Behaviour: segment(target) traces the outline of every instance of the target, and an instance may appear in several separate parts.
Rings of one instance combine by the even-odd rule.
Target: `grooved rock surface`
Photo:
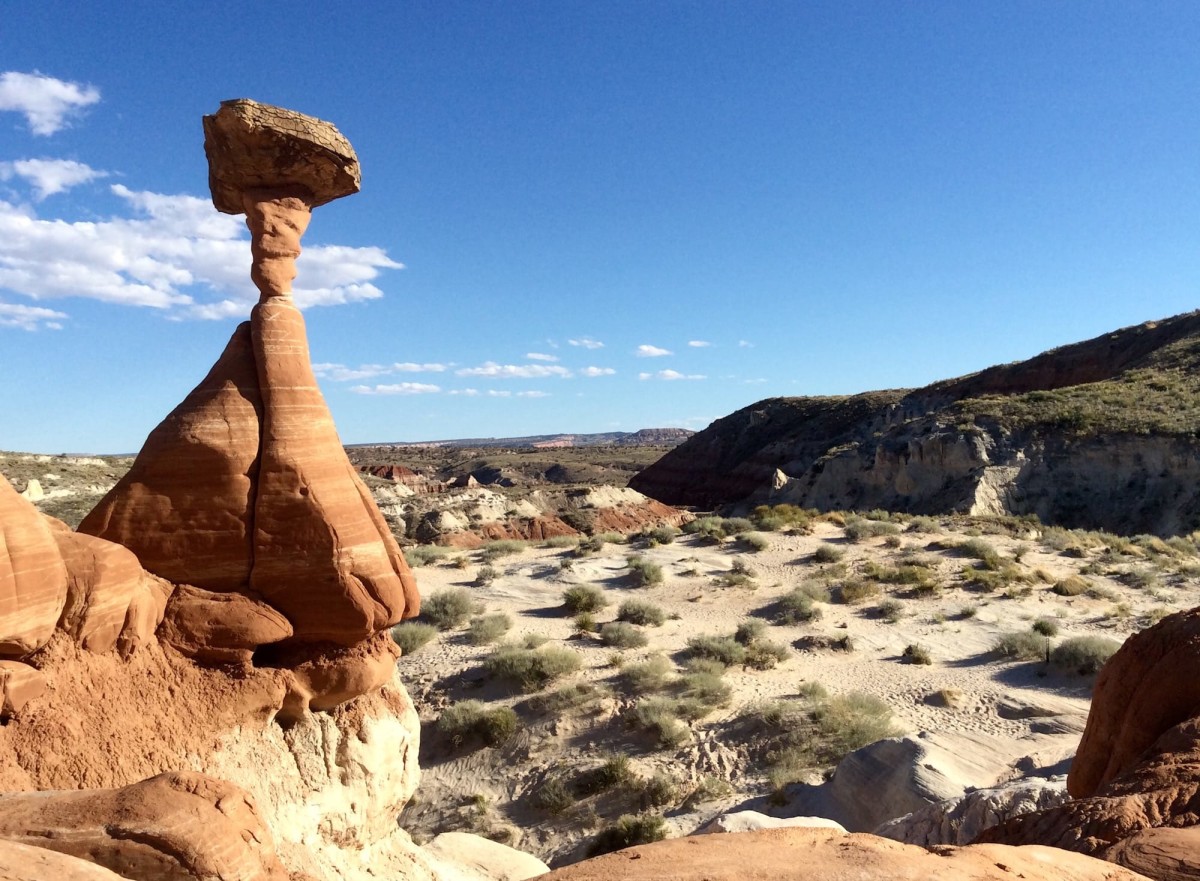
[[[223,101],[218,112],[203,118],[205,140],[204,145],[210,168],[210,188],[215,206],[223,213],[238,214],[243,212],[242,193],[248,188],[269,188],[290,184],[302,185],[309,193],[310,204],[314,207],[359,191],[360,171],[356,154],[351,145],[332,123],[290,110],[245,99]]]
[[[238,326],[219,359],[201,383],[151,432],[131,468],[81,523],[78,530],[120,544],[133,551],[144,568],[170,581],[222,592],[239,590],[248,584],[253,557],[251,525],[258,467],[262,408],[249,321]]]
[[[349,646],[401,620],[405,614],[414,615],[419,602],[415,582],[385,521],[345,454],[311,368],[303,318],[290,298],[271,298],[255,307],[253,314],[254,347],[263,402],[262,448],[254,514],[254,563],[249,586],[288,617],[300,641],[326,640]]]
[[[269,835],[253,802],[236,786],[195,773],[171,772],[116,790],[41,792],[0,796],[0,837],[85,859],[128,878],[150,881],[289,881],[288,873],[277,859]]]
[[[121,546],[89,535],[72,532],[64,526],[54,528],[54,536],[68,570],[68,589],[66,602],[58,626],[87,650],[100,653],[116,649],[125,657],[153,639],[173,587],[170,583],[147,573],[132,552]]]
[[[1135,881],[1144,877],[1109,863],[1047,847],[1016,848],[994,845],[942,848],[935,852],[866,834],[843,835],[831,830],[779,829],[732,835],[693,836],[645,845],[597,857],[541,876],[546,881],[826,881],[830,879],[853,879],[857,881],[1008,881]]]
[[[125,876],[118,875],[105,868],[75,857],[42,848],[0,839],[0,881],[121,881]]]
[[[1200,828],[1193,827],[1184,829],[1170,828],[1156,828],[1143,831],[1123,840],[1105,853],[1106,859],[1160,881],[1193,881],[1200,876]]]
[[[447,832],[438,835],[422,848],[422,853],[432,864],[439,881],[522,881],[547,873],[550,867],[535,857],[505,845],[474,834],[459,832]]]
[[[0,477],[0,657],[19,658],[45,645],[53,634],[67,597],[67,571],[48,522],[32,504],[19,496],[7,479]]]

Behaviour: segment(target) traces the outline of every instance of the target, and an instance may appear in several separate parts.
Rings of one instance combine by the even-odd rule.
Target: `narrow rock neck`
[[[251,236],[252,267],[251,277],[260,292],[260,303],[275,297],[290,297],[293,279],[296,275],[295,260],[301,254],[300,240],[311,219],[310,195],[303,188],[272,188],[246,191],[243,195],[243,203]]]

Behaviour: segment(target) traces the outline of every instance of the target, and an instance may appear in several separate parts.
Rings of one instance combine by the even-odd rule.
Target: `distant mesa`
[[[880,508],[917,514],[949,513],[1035,515],[1047,523],[1125,533],[1180,534],[1200,527],[1200,311],[1118,330],[1091,340],[1055,349],[1023,362],[999,366],[915,390],[887,390],[842,397],[767,398],[720,419],[638,474],[629,485],[665,503],[703,508],[786,503],[823,510]]]
[[[528,448],[538,449],[601,446],[640,446],[677,445],[695,434],[693,430],[678,428],[652,428],[629,432],[614,432],[575,434],[560,434],[508,437],[470,438],[409,442],[398,442],[348,445],[351,449],[358,447],[387,447],[404,448],[418,447],[493,448],[515,449]]]

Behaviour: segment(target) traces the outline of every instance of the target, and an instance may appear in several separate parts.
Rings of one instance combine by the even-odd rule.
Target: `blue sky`
[[[703,425],[760,398],[915,386],[1195,307],[1200,269],[1200,6],[1193,3],[515,2],[497,3],[10,3],[0,28],[0,449],[127,452],[200,380],[254,300],[244,226],[210,208],[200,118],[228,97],[249,97],[333,120],[358,149],[364,191],[316,210],[296,284],[325,393],[346,443]]]

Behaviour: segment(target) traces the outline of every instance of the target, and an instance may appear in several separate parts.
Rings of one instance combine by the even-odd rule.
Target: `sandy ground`
[[[836,524],[819,521],[810,535],[768,533],[769,548],[752,553],[733,539],[711,546],[689,536],[650,549],[614,544],[593,556],[575,559],[570,549],[533,547],[490,563],[501,574],[487,586],[474,586],[481,553],[466,554],[466,568],[457,568],[453,556],[416,569],[423,596],[448,587],[467,587],[487,612],[507,612],[515,622],[506,640],[539,633],[579,653],[584,668],[567,681],[616,682],[617,666],[662,652],[680,663],[689,636],[730,633],[802,582],[861,571],[869,561],[893,566],[916,558],[936,569],[942,589],[935,596],[918,598],[904,585],[882,585],[883,594],[857,605],[823,604],[820,620],[793,626],[768,626],[766,637],[791,647],[804,636],[851,637],[854,651],[795,650],[772,671],[730,669],[724,677],[734,690],[733,703],[694,725],[694,741],[676,750],[658,750],[619,723],[635,701],[619,694],[582,717],[565,713],[546,721],[528,711],[527,696],[510,694],[486,678],[479,665],[494,647],[471,645],[462,630],[448,632],[399,663],[424,723],[421,790],[400,822],[417,837],[457,828],[493,835],[558,864],[578,857],[578,845],[605,819],[639,806],[599,801],[585,814],[551,820],[528,807],[529,795],[545,780],[617,753],[630,756],[640,774],[667,771],[685,786],[707,775],[730,782],[732,794],[702,806],[664,808],[675,832],[684,832],[731,804],[764,807],[764,768],[738,743],[729,741],[729,721],[749,705],[766,700],[795,698],[806,683],[819,683],[831,693],[866,692],[888,703],[901,730],[967,735],[982,754],[977,779],[962,779],[963,786],[985,786],[1012,775],[1009,760],[1035,752],[1071,752],[1088,709],[1091,679],[1033,662],[1005,662],[990,651],[1002,631],[1028,630],[1035,618],[1051,618],[1061,629],[1055,639],[1094,634],[1121,640],[1156,616],[1200,603],[1200,583],[1173,563],[1112,555],[1085,576],[1110,597],[1061,597],[1049,590],[1053,581],[1078,572],[1100,557],[1100,548],[1072,557],[1040,545],[1036,536],[985,535],[981,538],[1007,558],[1020,554],[1020,570],[1052,579],[991,592],[967,586],[959,573],[971,561],[938,545],[965,541],[968,523],[944,526],[938,533],[901,532],[899,547],[888,547],[882,536],[851,544]],[[649,646],[620,652],[590,637],[579,638],[562,603],[562,590],[578,583],[603,587],[612,604],[595,615],[599,622],[614,620],[619,602],[632,596],[652,601],[673,616],[661,628],[646,628]],[[440,738],[433,724],[446,705],[469,698],[516,707],[527,727],[503,747],[457,750]],[[996,709],[999,701],[1052,708],[1063,717],[1068,732],[1038,737],[1028,719],[1005,718]],[[664,582],[648,587],[631,587],[625,562],[633,553],[662,565]],[[728,572],[737,557],[755,569],[754,586],[723,587],[715,579]],[[1121,569],[1159,567],[1155,586],[1134,588],[1117,579]],[[913,642],[927,648],[934,662],[928,666],[905,663],[901,653]],[[891,597],[902,605],[901,618],[892,624],[873,611],[876,604]],[[811,556],[823,544],[846,552],[840,563],[820,565]],[[927,698],[943,689],[958,693],[952,707],[935,706]]]

